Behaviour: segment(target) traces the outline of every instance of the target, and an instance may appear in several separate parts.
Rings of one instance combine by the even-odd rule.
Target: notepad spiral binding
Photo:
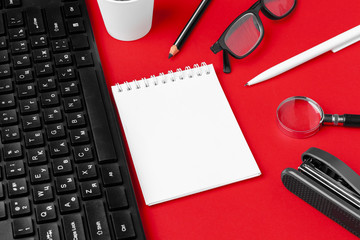
[[[145,87],[150,87],[151,85],[156,86],[160,84],[166,84],[169,80],[174,83],[177,79],[182,80],[183,80],[187,77],[192,79],[195,75],[197,76],[201,76],[205,73],[206,75],[210,74],[210,69],[208,65],[204,62],[202,62],[200,67],[198,64],[194,64],[193,68],[189,67],[191,66],[186,66],[184,72],[181,68],[177,68],[177,69],[175,73],[171,70],[169,70],[167,74],[161,73],[157,76],[153,75],[148,78],[143,78],[139,81],[143,81]],[[120,92],[129,91],[133,90],[133,84],[136,89],[138,89],[142,88],[142,87],[138,80],[134,80],[130,82],[124,82],[123,84],[115,83],[119,93]],[[187,73],[186,77],[185,73]]]

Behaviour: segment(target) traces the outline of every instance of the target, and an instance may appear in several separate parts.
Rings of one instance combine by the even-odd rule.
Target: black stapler
[[[358,237],[360,237],[360,176],[356,173],[342,161],[330,154],[317,148],[311,148],[302,154],[302,159],[303,163],[299,166],[298,170],[292,168],[288,168],[283,171],[281,175],[282,182],[287,189],[330,218]]]

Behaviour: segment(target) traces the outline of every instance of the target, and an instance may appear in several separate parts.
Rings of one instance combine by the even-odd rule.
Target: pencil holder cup
[[[146,35],[150,31],[152,24],[153,9],[154,5],[154,0],[97,0],[106,28],[109,34],[116,39],[124,41],[130,41],[139,39]]]

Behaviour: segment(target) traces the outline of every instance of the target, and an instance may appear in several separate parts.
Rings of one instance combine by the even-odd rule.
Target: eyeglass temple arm
[[[220,45],[219,41],[218,41],[212,46],[210,47],[212,48],[210,48],[213,53],[215,54],[221,51],[222,50],[223,50],[221,46]]]
[[[223,52],[223,72],[226,73],[231,73],[231,67],[229,59],[229,55],[227,51],[225,49]]]
[[[229,59],[228,52],[221,47],[219,41],[218,41],[210,48],[212,52],[216,54],[217,53],[222,50],[223,50],[223,72],[225,73],[229,73],[231,72],[231,68]]]

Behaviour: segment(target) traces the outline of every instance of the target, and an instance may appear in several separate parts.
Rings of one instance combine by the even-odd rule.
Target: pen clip
[[[340,45],[335,47],[336,48],[331,49],[332,52],[335,53],[355,43],[359,41],[360,41],[360,36],[356,36],[355,38]]]

